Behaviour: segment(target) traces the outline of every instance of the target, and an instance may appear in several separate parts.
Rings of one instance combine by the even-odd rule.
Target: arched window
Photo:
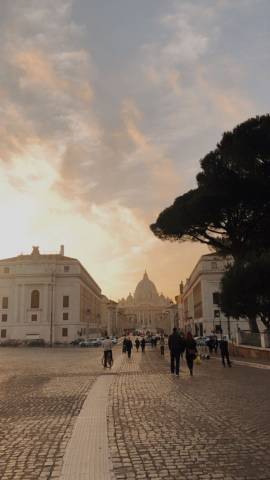
[[[31,308],[39,308],[40,294],[38,290],[33,290],[31,294]]]

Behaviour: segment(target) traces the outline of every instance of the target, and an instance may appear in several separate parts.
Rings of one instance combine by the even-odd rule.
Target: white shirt
[[[112,350],[113,343],[112,342],[110,339],[107,339],[103,340],[102,344],[104,351]]]

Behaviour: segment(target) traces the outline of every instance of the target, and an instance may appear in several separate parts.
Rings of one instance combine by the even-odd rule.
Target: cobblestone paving
[[[119,374],[115,378],[111,388],[108,421],[109,442],[116,479],[162,479],[209,480],[270,480],[270,459],[269,455],[270,433],[270,375],[268,370],[261,370],[236,365],[231,369],[223,368],[219,362],[205,360],[202,365],[196,368],[194,377],[189,377],[184,361],[181,368],[180,378],[169,374],[168,358],[161,359],[157,350],[148,349],[144,355],[134,352],[130,361],[125,356]]]
[[[30,349],[0,348],[0,480],[13,480],[54,479],[59,478],[65,448],[72,432],[72,428],[88,392],[97,375],[103,372],[100,360],[101,350],[72,348],[44,349],[34,348]]]

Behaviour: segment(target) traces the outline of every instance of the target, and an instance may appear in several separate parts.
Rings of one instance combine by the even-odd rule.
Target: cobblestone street
[[[1,480],[26,479],[24,480],[59,478],[64,452],[72,431],[73,424],[80,410],[90,388],[96,378],[102,371],[100,359],[101,351],[71,348],[67,349],[31,349],[1,348],[0,353],[0,380],[1,384],[0,397],[0,476]]]
[[[270,480],[269,440],[270,398],[270,370],[234,364],[232,369],[222,368],[220,360],[212,359],[197,367],[193,379],[188,374],[183,361],[179,378],[169,373],[168,357],[160,358],[159,349],[147,348],[145,355],[134,352],[130,360],[116,348],[114,352],[115,358],[119,356],[118,366],[105,373],[111,381],[108,398],[107,420],[109,448],[115,479],[143,479],[236,480]],[[88,393],[91,392],[97,378],[105,375],[100,362],[101,350],[72,348],[45,349],[1,348],[0,353],[0,379],[1,383],[0,402],[1,427],[0,432],[0,478],[4,480],[19,479],[60,479],[64,454],[76,420]]]

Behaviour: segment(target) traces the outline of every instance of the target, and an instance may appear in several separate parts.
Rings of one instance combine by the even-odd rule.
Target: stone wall
[[[230,344],[230,351],[231,355],[240,357],[248,359],[267,361],[270,361],[270,348],[264,348],[248,346],[240,345]]]

